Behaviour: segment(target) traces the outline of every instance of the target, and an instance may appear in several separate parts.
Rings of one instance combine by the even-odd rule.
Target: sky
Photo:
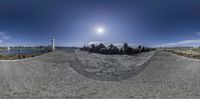
[[[20,45],[27,46],[50,45],[50,38],[53,37],[56,39],[56,46],[82,46],[91,42],[105,42],[109,43],[120,44],[126,42],[130,44],[139,44],[147,46],[200,46],[200,0],[0,0],[0,45],[3,46],[7,45],[14,46]],[[103,33],[98,33],[99,28],[103,29]]]

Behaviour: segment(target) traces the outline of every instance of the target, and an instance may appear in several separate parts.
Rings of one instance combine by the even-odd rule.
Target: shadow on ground
[[[146,68],[151,60],[152,59],[149,59],[144,63],[139,66],[129,66],[132,67],[126,70],[122,70],[125,68],[124,67],[117,64],[117,65],[114,63],[118,62],[117,60],[110,58],[106,58],[106,60],[114,64],[105,64],[107,63],[103,62],[98,63],[98,66],[89,66],[81,63],[76,54],[74,54],[74,60],[71,60],[70,62],[70,66],[77,72],[81,74],[85,77],[90,79],[104,81],[119,81],[128,79],[135,76],[139,73]],[[151,57],[154,55],[153,53]],[[101,68],[101,70],[98,69]]]

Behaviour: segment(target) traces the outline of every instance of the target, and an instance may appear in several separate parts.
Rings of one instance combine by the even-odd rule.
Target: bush
[[[120,49],[115,46],[112,44],[111,44],[107,47],[102,43],[98,44],[100,45],[95,45],[93,44],[89,47],[84,46],[83,48],[80,48],[80,50],[91,52],[96,53],[105,54],[109,54],[113,55],[118,54],[129,55],[138,54],[138,53],[150,51],[155,50],[155,49],[148,47],[144,47],[140,45],[136,48],[133,48],[129,47],[127,43],[124,43],[123,47]]]

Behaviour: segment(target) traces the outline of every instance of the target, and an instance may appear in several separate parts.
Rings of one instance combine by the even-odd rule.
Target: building
[[[51,49],[54,50],[55,50],[55,40],[52,36],[51,41]]]

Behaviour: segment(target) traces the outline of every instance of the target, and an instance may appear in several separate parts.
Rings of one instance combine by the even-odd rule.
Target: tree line
[[[133,48],[127,45],[129,44],[125,43],[124,43],[122,48],[118,48],[112,44],[110,44],[110,45],[106,47],[103,43],[101,43],[98,45],[92,44],[92,45],[88,47],[86,46],[85,46],[79,50],[81,50],[95,53],[106,54],[116,54],[127,55],[138,54],[138,53],[150,51],[155,50],[155,48],[152,48],[139,45],[137,48]]]

